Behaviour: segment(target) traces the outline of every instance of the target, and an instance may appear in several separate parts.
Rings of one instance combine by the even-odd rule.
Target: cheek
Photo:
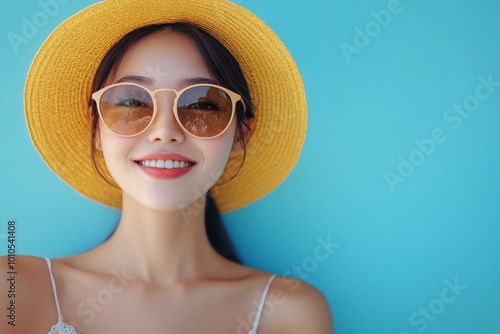
[[[124,149],[132,146],[135,142],[135,137],[122,137],[117,135],[110,130],[100,121],[98,130],[99,136],[99,143],[103,152],[111,153],[114,151]]]
[[[204,174],[209,176],[211,180],[213,179],[214,183],[223,172],[227,163],[233,148],[236,127],[232,124],[221,136],[208,140],[200,140],[199,145],[200,149],[204,151]],[[215,180],[215,176],[217,176]]]
[[[214,155],[219,155],[222,161],[221,162],[225,165],[227,161],[235,143],[236,131],[236,123],[234,120],[231,125],[223,134],[216,138],[207,141],[207,144]]]
[[[115,172],[119,164],[117,163],[123,163],[123,160],[126,159],[128,153],[133,145],[133,141],[131,138],[119,137],[112,133],[108,129],[104,129],[100,131],[100,148],[102,152],[107,166],[109,170],[113,177],[115,177]]]

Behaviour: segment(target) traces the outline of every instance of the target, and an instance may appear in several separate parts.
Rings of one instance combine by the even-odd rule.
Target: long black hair
[[[241,95],[246,107],[239,103],[236,108],[237,123],[236,138],[243,149],[243,155],[246,155],[246,146],[244,130],[250,130],[247,120],[254,117],[253,106],[246,80],[238,62],[225,46],[204,30],[189,23],[178,23],[149,25],[130,32],[121,39],[106,53],[95,74],[92,86],[92,92],[98,91],[105,85],[108,79],[115,74],[121,60],[129,48],[143,38],[150,35],[163,30],[181,33],[191,38],[195,43],[209,71],[219,84]],[[220,254],[226,258],[235,262],[242,263],[232,243],[214,199],[208,193],[206,202],[205,215],[205,225],[208,238],[212,246]],[[93,100],[89,98],[89,105],[91,109],[91,151],[93,164],[100,175],[105,179],[104,174],[100,171],[95,159],[97,154],[95,142],[98,138],[98,132],[99,118],[97,108]]]

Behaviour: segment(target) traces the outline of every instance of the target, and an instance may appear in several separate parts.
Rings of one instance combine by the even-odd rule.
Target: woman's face
[[[133,137],[122,137],[113,133],[101,122],[99,127],[100,145],[109,171],[126,196],[134,200],[147,209],[162,212],[179,210],[193,202],[208,191],[223,171],[233,146],[236,129],[235,117],[229,127],[221,136],[211,139],[201,139],[190,136],[178,124],[173,113],[174,91],[160,91],[156,95],[158,111],[155,120],[145,132]],[[197,47],[191,39],[179,33],[163,31],[144,38],[130,48],[124,56],[114,78],[107,84],[122,82],[135,82],[154,90],[166,88],[178,90],[202,80],[215,80],[206,67]],[[156,167],[147,167],[152,160],[162,160]],[[168,167],[173,164],[174,168],[158,168],[164,164]]]

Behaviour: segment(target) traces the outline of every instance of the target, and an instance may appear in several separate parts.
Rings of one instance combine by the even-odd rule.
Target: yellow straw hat
[[[225,0],[105,0],[82,10],[59,25],[45,41],[36,55],[30,68],[25,85],[25,111],[28,127],[33,143],[50,168],[79,193],[110,207],[121,208],[121,190],[105,181],[97,172],[92,163],[90,146],[90,123],[88,119],[88,103],[91,93],[91,84],[97,68],[104,56],[113,45],[129,32],[147,25],[178,22],[191,23],[205,30],[223,43],[240,64],[250,89],[250,93],[255,106],[255,117],[254,130],[247,147],[247,154],[243,166],[234,179],[213,189],[212,193],[221,212],[229,212],[260,199],[280,184],[292,170],[298,159],[305,139],[307,120],[307,110],[304,86],[299,72],[288,50],[268,26],[245,8]],[[231,157],[224,172],[233,176],[240,167],[241,157]],[[99,152],[97,162],[108,178],[112,179]]]

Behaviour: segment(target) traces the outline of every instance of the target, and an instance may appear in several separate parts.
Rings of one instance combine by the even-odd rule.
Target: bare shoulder
[[[328,302],[322,293],[317,289],[311,285],[297,279],[278,276],[273,282],[269,291],[267,301],[273,305],[271,307],[274,311],[262,320],[262,330],[266,333],[285,333],[289,334],[300,333],[333,334],[333,321],[331,311]]]
[[[4,256],[0,257],[0,297],[0,309],[3,310],[1,315],[0,330],[1,333],[21,333],[46,331],[47,332],[51,329],[46,320],[53,318],[57,323],[57,315],[49,273],[46,261],[41,258],[29,256],[22,256],[18,255],[13,257]]]

